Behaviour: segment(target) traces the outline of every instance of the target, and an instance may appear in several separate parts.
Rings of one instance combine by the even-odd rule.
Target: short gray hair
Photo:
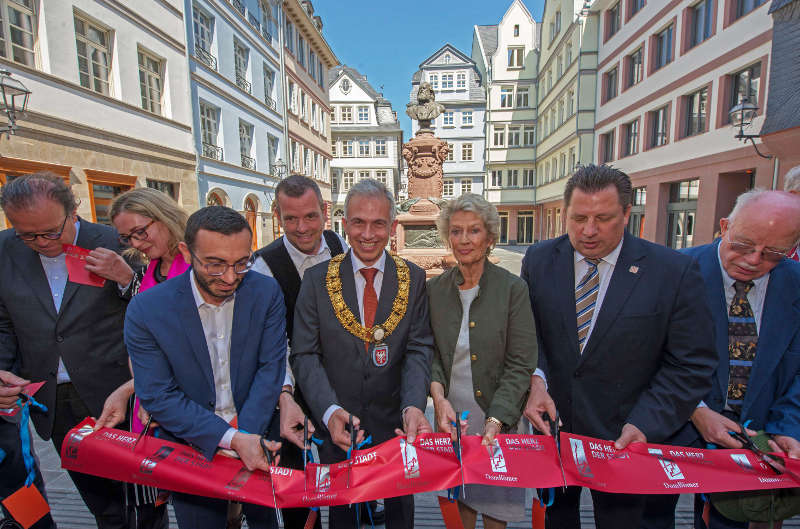
[[[784,190],[789,192],[794,191],[800,192],[800,165],[797,165],[789,170],[784,177]]]
[[[67,215],[73,214],[79,203],[66,181],[54,173],[44,171],[18,177],[6,183],[0,192],[0,208],[6,211],[10,209],[19,210],[31,208],[41,199],[51,200],[61,205]]]
[[[737,196],[734,207],[728,215],[727,217],[730,224],[733,224],[735,219],[747,205],[763,197],[763,196],[770,191],[760,188],[755,188]]]
[[[389,202],[390,216],[390,221],[394,221],[396,216],[396,208],[394,196],[384,184],[374,179],[367,178],[360,180],[355,184],[351,188],[347,194],[345,199],[344,208],[345,218],[349,219],[348,209],[351,199],[357,196],[363,196],[375,198],[383,197]]]
[[[450,220],[453,214],[462,211],[475,213],[482,221],[489,235],[493,239],[490,249],[499,241],[500,235],[500,218],[496,207],[479,195],[471,193],[465,193],[456,198],[446,202],[442,208],[436,222],[437,227],[440,239],[449,247],[449,236]]]

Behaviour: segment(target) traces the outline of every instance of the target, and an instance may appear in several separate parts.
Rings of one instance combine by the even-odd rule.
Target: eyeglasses
[[[748,255],[758,250],[756,246],[734,241],[727,234],[727,241],[731,250],[741,255]],[[765,260],[773,262],[779,262],[788,255],[788,251],[782,252],[765,248],[761,252],[761,257]]]
[[[119,242],[125,246],[129,246],[131,239],[138,241],[143,241],[148,239],[149,237],[147,230],[155,221],[155,218],[142,227],[133,229],[130,234],[126,235],[119,234],[118,238]]]
[[[34,241],[39,237],[48,240],[56,240],[60,239],[65,228],[66,222],[70,215],[67,215],[62,223],[62,224],[58,232],[34,233],[16,233],[16,236],[21,240],[29,242]]]
[[[235,273],[241,275],[246,274],[253,265],[255,260],[255,255],[251,253],[247,259],[241,260],[233,264],[223,263],[205,263],[198,258],[190,248],[190,251],[191,256],[200,263],[208,275],[217,277],[225,274],[229,268],[233,268]]]

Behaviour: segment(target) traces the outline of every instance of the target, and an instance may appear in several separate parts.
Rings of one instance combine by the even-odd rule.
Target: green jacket
[[[537,364],[538,348],[534,320],[526,284],[523,280],[504,269],[487,261],[479,283],[479,293],[470,306],[469,334],[475,399],[487,416],[496,418],[506,425],[513,426],[519,421],[530,385],[530,378]],[[458,289],[464,280],[457,265],[427,282],[431,324],[434,334],[434,355],[432,369],[432,381],[441,383],[445,389],[445,395],[449,395],[449,385],[454,353],[460,329],[463,311]]]

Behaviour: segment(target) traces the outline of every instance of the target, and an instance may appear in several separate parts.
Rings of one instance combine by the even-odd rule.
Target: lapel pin
[[[629,267],[629,272],[633,274],[637,274],[639,270],[639,267],[634,265],[633,265]]]

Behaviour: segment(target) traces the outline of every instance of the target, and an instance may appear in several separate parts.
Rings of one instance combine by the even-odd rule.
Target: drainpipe
[[[285,169],[284,178],[288,175],[291,169],[291,161],[289,157],[289,142],[288,119],[288,83],[286,75],[285,56],[285,49],[284,36],[286,15],[281,0],[277,0],[281,7],[279,11],[279,18],[278,25],[280,66],[282,90],[283,132],[284,139],[283,146],[283,160],[285,164]]]
[[[778,184],[779,166],[779,159],[777,155],[772,155],[774,156],[773,165],[773,173],[772,186],[772,190],[778,189],[777,184]]]

